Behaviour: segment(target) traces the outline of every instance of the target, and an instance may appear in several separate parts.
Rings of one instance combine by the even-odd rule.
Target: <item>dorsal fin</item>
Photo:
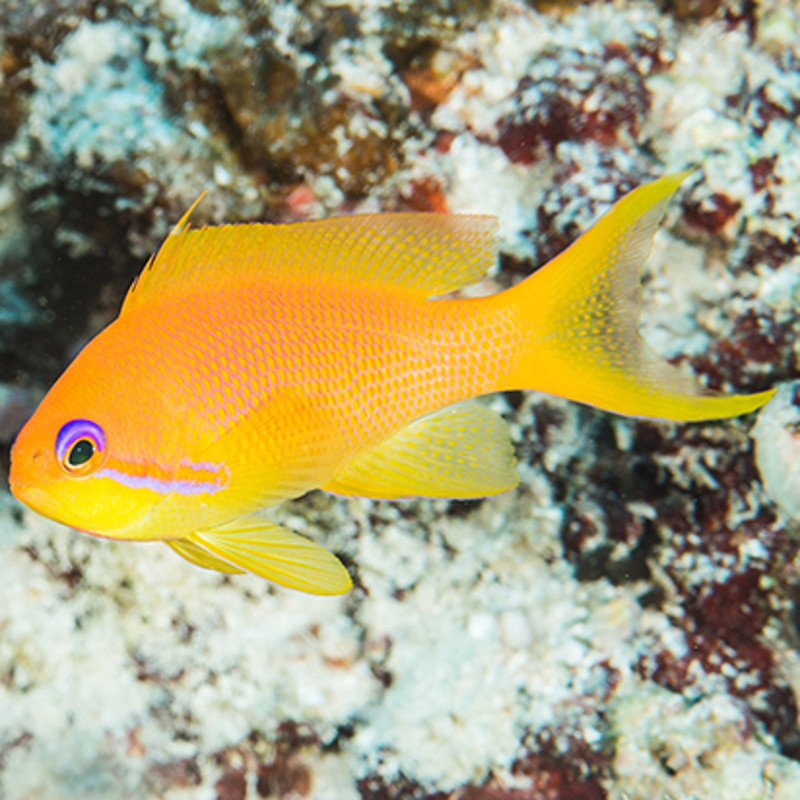
[[[167,238],[156,255],[151,258],[129,291],[121,313],[125,313],[155,297],[184,288],[203,285],[230,276],[244,276],[272,271],[285,275],[327,275],[415,290],[428,297],[444,294],[478,281],[496,261],[497,219],[491,216],[424,213],[377,213],[286,224],[246,223],[191,229],[187,220],[199,197]]]

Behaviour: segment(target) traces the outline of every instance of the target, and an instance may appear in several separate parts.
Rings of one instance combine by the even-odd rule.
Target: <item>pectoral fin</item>
[[[417,420],[388,439],[364,451],[338,471],[322,489],[340,494],[381,499],[398,499],[406,497],[471,498],[495,494],[514,488],[519,481],[513,450],[505,423],[493,412],[478,402],[464,402]]]
[[[186,559],[200,566],[226,572],[250,572],[287,588],[318,595],[333,595],[346,593],[353,586],[348,572],[337,558],[319,545],[270,521],[257,517],[242,519],[217,528],[197,532],[183,539],[167,543]]]

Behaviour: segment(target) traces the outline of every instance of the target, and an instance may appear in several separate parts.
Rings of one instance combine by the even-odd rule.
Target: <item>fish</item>
[[[341,595],[353,586],[349,571],[331,551],[271,519],[270,509],[317,488],[342,496],[392,500],[415,497],[466,499],[490,496],[513,489],[520,481],[506,423],[477,398],[510,389],[545,392],[622,415],[680,421],[718,420],[754,411],[772,397],[772,389],[751,394],[718,394],[653,353],[638,331],[642,297],[641,271],[668,203],[688,172],[656,179],[631,191],[563,252],[512,287],[485,297],[458,297],[457,290],[479,281],[498,259],[498,221],[493,216],[408,212],[355,215],[285,224],[252,223],[191,227],[189,208],[130,287],[117,318],[86,345],[51,388],[13,443],[9,479],[13,495],[41,515],[95,536],[128,541],[161,540],[192,564],[224,573],[252,573],[284,587],[317,595]]]

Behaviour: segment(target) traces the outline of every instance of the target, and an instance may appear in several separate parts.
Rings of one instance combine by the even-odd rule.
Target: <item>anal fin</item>
[[[231,572],[249,572],[287,588],[318,595],[334,595],[346,593],[353,586],[348,572],[335,556],[316,543],[273,522],[256,516],[239,520],[219,527],[196,532],[185,538],[169,544],[185,558],[200,566]]]
[[[519,480],[507,427],[500,417],[478,402],[469,401],[449,407],[415,421],[386,440],[362,452],[353,460],[338,470],[333,479],[323,486],[324,490],[345,495],[384,499],[399,499],[407,497],[472,498],[497,494],[515,487]]]
[[[226,561],[220,559],[214,556],[206,550],[202,548],[185,538],[179,539],[165,540],[165,543],[186,560],[200,567],[225,573],[243,573],[243,570]]]

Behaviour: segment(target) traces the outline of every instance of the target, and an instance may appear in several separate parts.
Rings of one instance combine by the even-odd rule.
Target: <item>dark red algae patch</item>
[[[769,614],[768,599],[760,584],[764,573],[755,569],[751,569],[733,575],[725,581],[713,583],[706,587],[694,605],[694,614],[699,629],[713,634],[726,643],[734,647],[745,644],[762,631]]]
[[[242,742],[211,754],[201,768],[197,759],[183,759],[150,765],[147,783],[150,793],[159,796],[171,789],[185,789],[213,782],[215,800],[245,800],[249,797],[268,798],[304,798],[313,796],[312,772],[303,759],[303,752],[324,750],[317,735],[310,727],[290,721],[285,721],[279,725],[276,733],[270,737],[255,731]]]
[[[534,256],[534,263],[542,265],[561,253],[583,233],[608,209],[609,199],[617,200],[633,189],[649,181],[653,176],[646,171],[646,165],[632,168],[623,154],[625,147],[597,148],[593,156],[596,161],[598,176],[591,189],[585,184],[585,176],[579,162],[568,151],[559,153],[551,178],[534,213],[534,221],[522,233]],[[498,277],[502,281],[508,272],[517,272],[520,279],[530,275],[531,262],[518,262],[509,256],[503,256],[502,267]],[[573,212],[578,202],[582,211],[580,216]]]
[[[259,758],[255,767],[256,779],[256,790],[259,797],[268,798],[295,797],[299,798],[310,797],[312,793],[312,773],[303,760],[303,751],[320,749],[321,744],[316,732],[309,726],[287,720],[279,725],[276,738],[268,758]],[[252,735],[251,740],[255,751],[261,749],[258,745],[264,743],[257,733]]]
[[[782,754],[796,760],[800,759],[800,731],[797,724],[798,704],[794,692],[779,673],[771,649],[756,636],[737,636],[736,645],[727,642],[713,630],[699,628],[686,631],[687,652],[679,656],[666,649],[643,657],[635,668],[641,676],[661,686],[690,698],[696,697],[701,690],[697,684],[703,675],[714,675],[723,680],[728,693],[746,703],[753,721],[759,721],[765,730],[775,739]],[[730,633],[736,623],[746,619],[745,606],[721,613],[726,632]],[[727,595],[729,589],[723,588],[720,594]],[[692,628],[694,624],[691,618],[686,627]]]
[[[561,51],[557,53],[544,53],[538,58],[533,74],[520,80],[514,95],[517,107],[513,113],[501,119],[498,124],[497,143],[511,161],[518,164],[531,164],[553,152],[558,144],[565,141],[585,142],[591,140],[605,148],[631,144],[637,139],[642,121],[650,107],[651,98],[638,62],[623,44],[606,44],[603,52]]]
[[[519,800],[538,798],[545,800],[605,800],[607,794],[600,782],[600,776],[608,770],[609,765],[607,753],[591,748],[586,742],[573,736],[566,736],[566,747],[540,734],[531,744],[529,751],[511,766],[512,775],[530,780],[530,786],[523,789],[527,794],[519,796]],[[513,800],[514,795],[508,795],[509,800]]]
[[[563,503],[565,512],[561,530],[563,556],[574,566],[577,579],[585,581],[607,579],[618,585],[649,578],[654,550],[659,543],[658,532],[651,517],[644,510],[663,500],[669,493],[669,477],[656,461],[656,454],[665,442],[659,428],[651,423],[634,423],[634,437],[631,450],[620,447],[610,418],[592,411],[581,409],[580,414],[585,417],[586,435],[593,446],[583,449],[551,476],[556,488],[556,501]]]
[[[709,389],[726,390],[733,385],[739,391],[748,392],[764,390],[778,381],[795,377],[793,346],[795,334],[791,320],[778,320],[772,310],[757,310],[750,308],[733,320],[729,335],[714,341],[706,351],[689,358],[695,373],[705,377]]]
[[[195,759],[187,758],[173,761],[153,764],[149,767],[150,773],[148,781],[154,793],[164,791],[171,788],[185,789],[201,785],[202,775],[199,767]]]
[[[274,797],[279,798],[288,796],[297,797],[306,797],[310,796],[312,784],[311,770],[297,758],[290,757],[277,759],[273,762],[259,767],[256,787],[259,797]]]
[[[796,558],[798,546],[788,538],[771,510],[762,508],[752,492],[756,476],[751,452],[740,442],[703,440],[702,429],[681,436],[682,445],[676,454],[691,471],[697,470],[705,474],[706,489],[694,482],[685,490],[672,492],[659,507],[656,523],[665,544],[658,554],[660,568],[669,580],[673,603],[679,604],[683,612],[672,621],[685,634],[686,651],[678,654],[666,649],[644,655],[636,667],[642,676],[689,698],[702,691],[703,676],[712,675],[723,682],[729,694],[745,702],[754,722],[758,722],[776,739],[783,754],[800,759],[800,731],[797,724],[797,702],[792,689],[781,676],[763,631],[772,616],[792,607],[791,587],[773,580],[773,576],[786,574]],[[701,460],[689,467],[693,449]]]
[[[356,784],[362,800],[446,800],[452,797],[451,793],[435,791],[431,793],[418,783],[402,776],[390,781],[379,776],[373,775],[360,779]]]
[[[683,202],[684,217],[693,228],[700,229],[711,234],[720,234],[726,226],[735,216],[741,208],[742,203],[723,193],[713,193],[704,205],[692,201],[690,197]]]
[[[244,769],[236,769],[225,772],[215,783],[216,800],[245,800],[247,793],[247,784]]]
[[[402,775],[392,781],[376,776],[368,776],[357,783],[362,800],[606,800],[607,794],[597,777],[580,775],[586,768],[585,754],[569,752],[562,755],[556,754],[552,748],[543,743],[539,752],[530,752],[513,764],[511,770],[515,785],[509,786],[501,776],[492,776],[482,784],[467,784],[448,792],[430,791]],[[588,761],[596,761],[598,757],[594,754]]]
[[[739,256],[729,267],[735,275],[752,272],[758,265],[764,265],[773,270],[777,270],[800,254],[800,228],[796,234],[785,241],[766,231],[756,231],[743,240],[737,249]]]
[[[468,787],[458,790],[450,796],[450,800],[605,800],[608,794],[595,782],[561,785],[557,779],[548,786],[525,788],[507,787],[491,783],[481,787]]]
[[[691,700],[708,691],[708,679],[745,704],[752,725],[774,737],[782,754],[800,760],[800,730],[797,723],[797,698],[781,672],[767,634],[768,624],[795,635],[800,581],[794,565],[800,545],[782,527],[781,519],[762,500],[750,441],[736,423],[680,426],[654,422],[614,420],[590,409],[576,409],[589,447],[582,448],[551,471],[556,500],[565,510],[561,533],[562,552],[579,580],[630,584],[643,606],[660,608],[668,598],[671,624],[684,635],[685,649],[659,646],[641,656],[636,668],[640,676]],[[745,356],[753,360],[759,353],[760,339],[750,340]],[[597,774],[593,771],[577,777],[585,781]],[[754,336],[759,326],[749,321]],[[530,458],[544,466],[533,451]]]

